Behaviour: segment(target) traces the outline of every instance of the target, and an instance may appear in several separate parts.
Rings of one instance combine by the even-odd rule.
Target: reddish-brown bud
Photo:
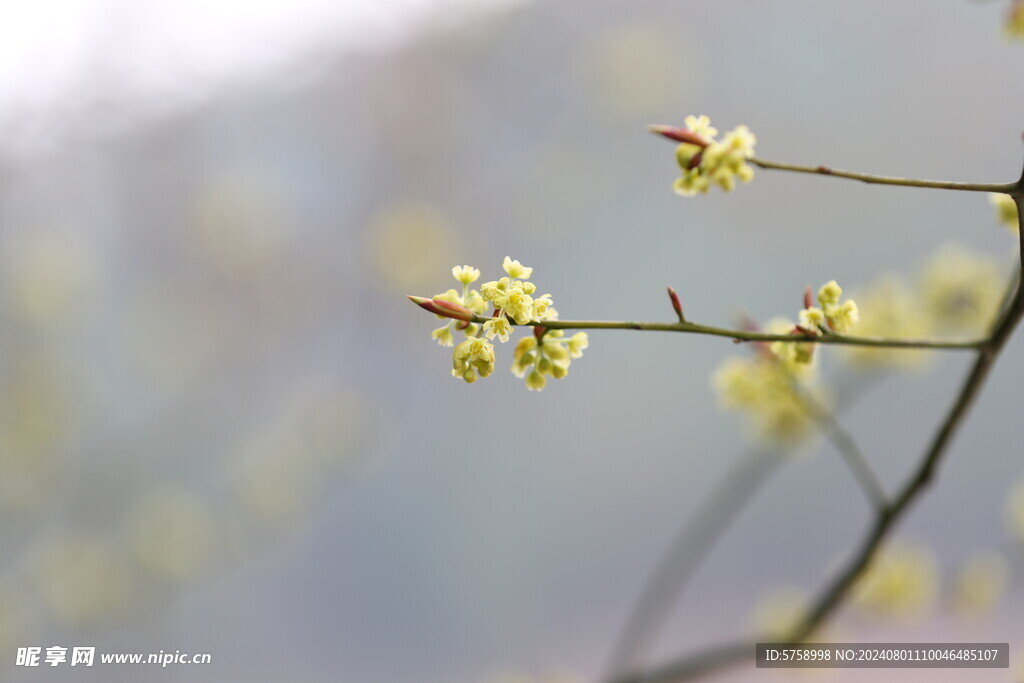
[[[706,148],[710,145],[710,141],[686,128],[664,125],[649,125],[648,130],[654,133],[678,142],[696,145],[702,148]]]
[[[472,311],[460,305],[439,299],[430,299],[409,295],[407,296],[410,300],[422,308],[436,315],[469,322],[473,321],[475,317]]]
[[[813,305],[813,298],[812,289],[810,285],[808,285],[805,290],[803,301],[805,309],[810,309]]]
[[[677,293],[670,285],[667,290],[672,306],[680,322],[686,322],[680,300]]]
[[[439,315],[459,320],[470,322],[474,320],[475,316],[473,312],[463,306],[447,301],[436,298],[431,300]]]

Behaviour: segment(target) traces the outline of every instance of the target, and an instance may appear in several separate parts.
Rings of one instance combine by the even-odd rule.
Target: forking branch
[[[995,362],[1024,315],[1024,282],[1020,275],[1024,268],[1024,170],[1017,182],[995,186],[898,179],[813,169],[751,160],[754,164],[767,168],[830,175],[868,182],[942,189],[1000,192],[1011,196],[1017,209],[1019,256],[1022,270],[1013,273],[1010,288],[1016,283],[1015,294],[1000,307],[1000,313],[989,334],[975,349],[976,358],[952,404],[933,435],[919,463],[895,495],[886,503],[883,498],[876,506],[874,516],[865,536],[839,571],[821,590],[788,639],[792,644],[804,641],[834,613],[869,566],[881,546],[898,523],[931,482],[956,433],[979,394]],[[616,672],[613,683],[670,683],[694,679],[754,657],[754,642],[742,640],[713,647],[675,660],[648,671]]]

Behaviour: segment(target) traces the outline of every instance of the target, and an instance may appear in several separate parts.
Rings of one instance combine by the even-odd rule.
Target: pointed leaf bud
[[[710,146],[710,141],[686,128],[666,125],[648,125],[649,131],[675,141],[679,142],[692,144],[704,148]]]
[[[685,323],[686,321],[678,294],[670,285],[667,290],[673,308],[677,315],[680,323]]]

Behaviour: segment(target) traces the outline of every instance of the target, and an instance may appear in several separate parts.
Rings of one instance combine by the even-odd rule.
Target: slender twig
[[[884,509],[887,505],[887,499],[883,485],[851,434],[844,428],[835,415],[812,394],[793,382],[793,390],[802,408],[821,433],[837,450],[875,510]]]
[[[977,183],[925,180],[876,175],[839,170],[824,166],[807,166],[776,162],[754,157],[747,161],[752,164],[764,169],[776,170],[830,176],[860,181],[865,183],[911,187],[998,193],[1011,193],[1017,188],[1016,183]]]
[[[977,350],[977,356],[954,401],[934,435],[918,466],[889,504],[878,510],[865,537],[841,570],[821,592],[793,633],[790,642],[802,642],[839,608],[849,591],[867,568],[889,533],[930,483],[956,432],[971,408],[996,360],[1024,315],[1024,283],[1018,278],[1016,293],[995,324],[989,337]],[[747,643],[722,646],[681,658],[657,669],[643,678],[644,682],[667,683],[692,679],[729,665],[752,658],[755,650]],[[1013,196],[1018,212],[1021,266],[1024,270],[1024,173],[1020,180],[1008,189],[999,190]]]
[[[753,452],[740,459],[704,500],[695,515],[684,524],[646,582],[624,625],[608,667],[608,680],[623,681],[632,677],[644,681],[653,680],[641,675],[646,654],[689,581],[725,531],[748,504],[781,462],[780,453],[765,453]],[[811,397],[799,396],[818,408],[810,419],[846,459],[860,461],[860,465],[850,465],[851,469],[862,467],[867,473],[854,476],[864,477],[874,483],[862,482],[872,502],[884,504],[884,492],[879,481],[854,440],[840,425],[837,417]],[[717,658],[704,658],[702,666],[710,666]],[[734,647],[727,647],[718,656],[734,651]]]
[[[647,580],[624,625],[607,667],[609,678],[625,676],[627,672],[640,672],[649,649],[665,623],[684,588],[724,533],[782,461],[781,453],[752,451],[737,461],[712,490],[708,492],[693,516],[681,528]]]
[[[615,329],[641,331],[679,332],[728,338],[738,342],[772,342],[776,341],[899,349],[929,349],[976,350],[984,346],[987,340],[983,339],[960,340],[908,339],[840,335],[834,333],[821,335],[803,334],[773,334],[749,330],[733,329],[698,324],[686,321],[670,323],[660,322],[608,321],[590,320],[543,320],[529,322],[524,325],[518,325],[513,321],[509,321],[512,326],[538,327],[550,330],[592,330]],[[469,322],[483,324],[492,318],[486,316],[475,315],[459,307],[464,314],[462,318],[454,314],[450,316]],[[432,302],[429,298],[409,296],[412,301],[422,306],[429,306]]]

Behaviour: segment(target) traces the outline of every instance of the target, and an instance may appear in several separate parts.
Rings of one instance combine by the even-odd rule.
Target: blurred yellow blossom
[[[883,275],[867,288],[861,291],[857,297],[863,304],[862,314],[857,328],[858,334],[863,336],[902,339],[927,337],[931,331],[928,316],[923,309],[917,292],[906,280],[896,275]],[[841,349],[841,359],[859,367],[918,367],[931,356],[927,350],[892,349],[852,346],[846,346]]]
[[[781,641],[787,639],[805,615],[810,603],[806,591],[795,587],[783,587],[770,592],[756,602],[751,619],[752,624],[757,636]]]
[[[994,552],[981,552],[970,558],[959,571],[954,580],[952,604],[957,612],[968,615],[984,615],[995,607],[1003,596],[1008,586],[1010,571],[1008,562],[1001,554]]]
[[[1004,26],[1004,35],[1011,39],[1024,39],[1024,1],[1020,0],[1013,0],[1007,14],[1006,20]]]
[[[991,326],[996,317],[1005,286],[1004,271],[996,260],[986,254],[975,252],[953,244],[947,244],[938,249],[926,264],[919,277],[919,286],[923,307],[935,329],[982,335]]]
[[[12,237],[5,245],[5,257],[12,260],[3,264],[2,274],[5,281],[0,284],[0,291],[10,311],[34,324],[43,325],[61,324],[72,321],[87,310],[100,285],[100,266],[97,255],[91,244],[74,235],[42,230]]]
[[[1024,545],[1024,479],[1021,479],[1012,487],[1006,498],[1005,507],[1007,529],[1013,538],[1020,543]]]
[[[1018,213],[1016,205],[1012,197],[1008,195],[1000,193],[993,193],[989,195],[991,202],[996,210],[996,220],[1002,225],[1012,232],[1019,232],[1019,227]]]
[[[936,557],[926,548],[895,541],[881,549],[858,581],[854,589],[853,602],[865,611],[881,617],[911,619],[925,616],[934,606],[939,588],[939,570]]]
[[[455,232],[449,219],[436,207],[427,203],[405,202],[384,207],[371,217],[366,230],[367,242],[371,263],[376,265],[380,281],[393,286],[396,290],[405,292],[425,289],[441,266],[447,253],[455,246]]]
[[[239,277],[254,276],[264,271],[280,254],[291,234],[294,218],[289,199],[281,179],[260,168],[227,170],[209,179],[197,191],[190,208],[190,234],[201,253],[213,267],[228,275]]]
[[[701,77],[701,71],[692,66],[699,56],[693,47],[693,41],[680,39],[680,31],[686,27],[661,25],[655,22],[642,21],[618,24],[594,34],[593,38],[584,42],[575,58],[581,74],[588,83],[599,108],[612,115],[632,118],[665,109]]]
[[[805,376],[813,364],[814,358],[814,345],[807,342],[785,342],[778,341],[769,343],[768,348],[790,373],[796,376]],[[789,319],[778,317],[769,321],[765,327],[765,332],[772,334],[787,335],[795,331],[795,326]]]
[[[723,408],[738,410],[746,414],[757,437],[766,439],[779,447],[792,447],[805,440],[813,431],[813,423],[809,420],[806,407],[796,390],[797,382],[802,390],[817,392],[811,382],[814,376],[807,371],[793,371],[798,364],[779,362],[776,356],[760,353],[751,358],[733,357],[725,360],[713,374],[712,385]]]
[[[0,662],[6,663],[6,659],[12,656],[18,646],[24,643],[27,601],[26,596],[13,585],[5,581],[0,586]]]
[[[46,605],[57,618],[69,625],[78,627],[119,616],[130,606],[130,575],[127,565],[108,543],[96,537],[82,536],[68,536],[50,540],[39,550],[38,565],[33,569]]]
[[[321,475],[299,441],[290,439],[279,441],[275,439],[265,440],[261,439],[254,440],[251,450],[247,452],[237,478],[237,493],[244,509],[259,521],[273,527],[288,528],[304,520],[321,489]]]
[[[143,568],[162,578],[180,580],[192,578],[208,564],[215,542],[215,516],[208,503],[194,493],[184,489],[167,488],[150,492],[136,502],[128,515],[128,543],[138,562]]]

